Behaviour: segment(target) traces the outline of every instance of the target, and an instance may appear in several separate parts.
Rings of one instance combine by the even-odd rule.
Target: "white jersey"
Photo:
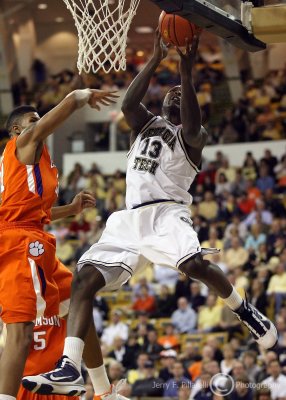
[[[181,126],[176,126],[159,116],[154,116],[143,128],[137,137],[128,154],[128,159],[126,181],[127,186],[126,199],[126,208],[130,209],[141,204],[162,199],[173,200],[186,204],[191,204],[192,198],[188,191],[196,175],[199,171],[198,167],[191,161],[184,146]]]

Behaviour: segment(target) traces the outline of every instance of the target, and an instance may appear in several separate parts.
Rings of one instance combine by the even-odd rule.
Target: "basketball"
[[[201,32],[201,28],[195,25],[184,18],[177,15],[172,14],[168,14],[163,10],[159,18],[159,28],[163,41],[167,44],[171,43],[172,44],[181,47],[186,45],[186,39],[189,39],[189,42],[191,42],[195,34],[199,34]]]

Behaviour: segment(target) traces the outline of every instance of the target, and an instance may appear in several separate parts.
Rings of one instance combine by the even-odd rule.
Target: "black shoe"
[[[34,376],[27,376],[22,379],[22,384],[24,388],[35,393],[46,395],[50,395],[54,394],[70,396],[79,396],[86,392],[83,379],[74,362],[64,355],[58,362],[55,369],[52,371]]]
[[[233,311],[240,321],[247,327],[257,343],[265,349],[270,349],[274,347],[277,343],[278,339],[278,334],[275,325],[266,317],[261,313],[252,305],[245,299],[242,304],[237,310]]]

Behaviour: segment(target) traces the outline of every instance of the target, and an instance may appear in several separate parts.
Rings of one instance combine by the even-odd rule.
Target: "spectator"
[[[178,400],[188,400],[190,399],[191,389],[191,388],[184,384],[183,384],[179,387],[178,392]]]
[[[269,295],[274,295],[275,299],[275,308],[277,315],[283,303],[284,302],[282,301],[286,299],[286,274],[285,267],[284,263],[280,262],[276,268],[275,273],[271,278],[268,286],[267,293]]]
[[[216,188],[215,192],[216,196],[222,196],[224,192],[230,192],[231,188],[231,184],[227,179],[225,174],[224,173],[220,173],[216,184]]]
[[[235,379],[235,388],[230,395],[230,400],[253,400],[253,391],[251,387],[249,385],[249,381],[248,377],[244,374]]]
[[[163,335],[159,337],[158,342],[164,349],[178,349],[180,345],[180,341],[178,335],[175,334],[174,329],[174,325],[171,323],[169,323],[165,325],[164,329],[164,333]]]
[[[148,354],[150,360],[157,360],[159,357],[160,352],[163,350],[163,346],[161,346],[158,342],[158,335],[157,331],[154,329],[149,331],[148,330],[146,343],[143,345],[142,350]]]
[[[275,182],[273,177],[269,174],[269,170],[267,164],[265,165],[261,165],[259,171],[259,176],[256,182],[256,184],[259,190],[263,193],[267,190],[269,189],[273,190],[274,188]]]
[[[120,310],[116,310],[112,312],[111,317],[111,322],[103,331],[102,338],[101,336],[101,341],[109,346],[113,344],[115,338],[121,336],[122,340],[126,341],[128,337],[128,327],[125,323],[121,321],[122,312]]]
[[[232,222],[228,224],[224,232],[224,239],[231,239],[233,235],[233,229],[237,229],[236,230],[240,239],[243,240],[246,238],[247,234],[247,228],[243,221],[241,221],[241,216],[237,213],[235,213],[232,217]]]
[[[231,270],[232,270],[240,266],[243,266],[247,261],[249,256],[247,251],[241,246],[239,238],[235,237],[236,238],[233,238],[231,242],[231,246],[225,253],[225,260],[227,267]]]
[[[89,231],[90,229],[90,225],[85,219],[85,217],[83,213],[82,213],[78,215],[71,224],[69,228],[70,230],[71,236],[77,239],[79,239],[82,232],[85,233]]]
[[[135,332],[139,332],[141,328],[145,328],[146,332],[151,331],[149,330],[154,330],[154,325],[149,322],[149,318],[148,313],[145,312],[145,311],[141,311],[137,313],[138,321],[136,328],[135,327]]]
[[[222,373],[225,374],[229,374],[230,372],[233,368],[235,362],[234,351],[231,345],[229,344],[225,344],[223,347],[223,360],[221,361],[220,368]]]
[[[144,365],[144,372],[145,378],[140,380],[135,381],[132,387],[132,391],[131,396],[134,397],[162,397],[164,389],[164,382],[161,378],[156,378],[155,373],[155,364],[151,361],[147,361]]]
[[[160,354],[160,363],[162,367],[164,367],[159,370],[159,377],[165,382],[174,377],[173,372],[173,367],[175,363],[177,360],[177,352],[174,350],[170,349],[168,350],[163,350]]]
[[[281,371],[281,367],[279,361],[277,360],[272,360],[274,361],[270,361],[267,367],[268,369],[269,377],[262,381],[262,383],[266,385],[270,388],[271,392],[272,399],[275,400],[285,397],[286,397],[286,376],[282,375]]]
[[[255,205],[255,210],[251,212],[245,220],[245,224],[248,226],[255,224],[260,222],[268,226],[272,224],[273,215],[265,208],[265,204],[263,200],[257,199]]]
[[[157,304],[157,310],[154,316],[158,318],[168,318],[174,310],[175,308],[174,304],[175,304],[174,296],[170,293],[170,288],[166,285],[161,283],[160,292],[156,302]]]
[[[196,326],[197,318],[197,316],[195,312],[190,306],[188,303],[187,299],[183,297],[181,297],[178,301],[178,306],[177,310],[172,313],[172,318],[171,316],[172,322],[173,324],[179,333],[189,333],[193,332]]]
[[[73,259],[74,257],[74,250],[70,242],[67,241],[65,237],[58,237],[57,241],[56,252],[57,257],[61,260],[60,261],[66,265],[69,265]]]
[[[194,395],[191,391],[191,395],[190,399],[199,400],[204,400],[212,398],[213,394],[213,392],[210,387],[210,383],[212,376],[207,372],[202,372],[201,376],[200,374],[200,379],[201,389],[195,394]]]
[[[128,382],[132,385],[136,382],[135,381],[141,380],[145,378],[145,374],[146,370],[145,369],[145,365],[149,360],[149,355],[146,353],[141,352],[141,353],[138,354],[137,359],[137,369],[132,369],[128,371],[127,378]]]
[[[244,178],[240,169],[235,171],[237,172],[236,173],[235,178],[233,182],[231,182],[230,192],[234,194],[233,195],[237,197],[242,195],[246,190],[246,183]]]
[[[125,346],[126,347],[126,351],[123,357],[122,363],[124,367],[128,370],[135,369],[136,367],[136,360],[137,354],[139,354],[141,350],[141,346],[139,344],[137,340],[137,336],[135,332],[130,332],[127,342]]]
[[[162,285],[166,286],[170,288],[174,287],[177,281],[178,277],[178,271],[175,270],[170,268],[166,268],[159,265],[155,265],[153,266],[154,270],[154,280]],[[160,311],[160,308],[158,304],[158,308]]]
[[[209,221],[214,220],[215,220],[218,214],[218,205],[216,201],[214,199],[212,192],[208,191],[206,191],[204,196],[204,200],[199,204],[199,215]]]
[[[250,350],[244,352],[242,358],[243,363],[245,367],[245,371],[249,381],[254,383],[256,382],[256,378],[259,374],[261,370],[261,369],[257,364],[257,353],[254,351]]]
[[[79,235],[79,243],[76,249],[74,256],[74,260],[77,262],[80,258],[90,247],[91,246],[88,240],[86,233],[82,232]]]
[[[116,360],[117,362],[122,363],[124,356],[126,353],[126,347],[121,337],[115,337],[113,344],[113,350],[109,353],[109,357],[110,357]]]
[[[116,385],[124,376],[124,369],[121,363],[117,361],[113,361],[109,364],[108,369],[108,377],[111,384]]]
[[[265,385],[261,385],[256,391],[255,395],[254,400],[272,400],[271,394],[271,390]]]
[[[164,386],[164,397],[168,397],[175,398],[178,396],[178,391],[179,387],[183,384],[191,386],[191,381],[187,378],[185,377],[184,372],[184,368],[182,363],[178,361],[176,361],[173,366],[172,372],[174,377],[168,380]]]
[[[198,329],[201,331],[209,332],[210,331],[215,331],[215,330],[218,326],[221,319],[221,316],[222,306],[216,304],[217,300],[217,296],[215,294],[211,293],[207,296],[206,305],[201,307],[198,314]]]
[[[246,250],[256,252],[258,249],[260,244],[262,244],[266,243],[266,235],[262,232],[262,228],[260,224],[256,223],[251,226],[251,233],[247,238],[245,244],[245,248]]]
[[[156,305],[154,296],[150,295],[149,290],[147,285],[141,285],[139,294],[132,306],[133,311],[143,311],[147,313],[151,314],[155,312]]]
[[[134,285],[133,290],[133,298],[135,302],[136,298],[140,297],[141,288],[142,286],[146,287],[147,285],[149,295],[154,296],[155,296],[155,292],[152,284],[147,281],[146,277],[141,277],[138,283]]]
[[[200,283],[196,281],[195,281],[190,284],[190,291],[191,293],[190,298],[190,302],[191,306],[194,310],[197,313],[200,307],[204,305],[206,300],[205,295],[204,297],[201,293],[201,290]]]
[[[252,304],[262,313],[266,314],[266,310],[268,303],[267,296],[264,289],[263,283],[257,278],[252,281],[250,298],[251,304]]]

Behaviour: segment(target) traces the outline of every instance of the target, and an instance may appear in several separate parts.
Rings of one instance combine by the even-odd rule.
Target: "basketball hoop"
[[[123,0],[63,0],[71,13],[75,22],[79,38],[78,57],[77,66],[80,74],[83,72],[89,73],[91,71],[95,73],[101,68],[107,73],[113,69],[117,71],[126,69],[126,61],[125,52],[128,32],[133,18],[135,16],[140,0],[131,0],[127,1]]]

